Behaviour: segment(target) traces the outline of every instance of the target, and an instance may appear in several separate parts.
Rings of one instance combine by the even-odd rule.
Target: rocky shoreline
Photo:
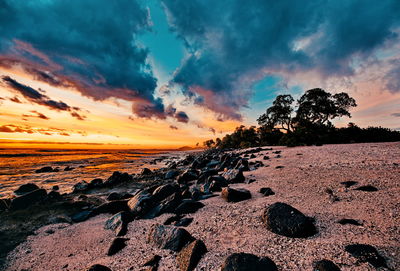
[[[96,179],[75,184],[73,193],[60,195],[56,190],[48,191],[29,183],[15,191],[17,197],[0,201],[1,223],[0,228],[1,256],[3,260],[9,252],[5,266],[6,270],[43,270],[44,265],[49,270],[279,270],[398,270],[400,266],[399,227],[400,170],[399,163],[400,147],[398,143],[376,144],[333,145],[317,147],[277,148],[262,148],[222,151],[214,150],[189,154],[183,159],[166,158],[152,163],[160,163],[160,168],[153,170],[145,168],[138,174],[115,172],[106,180]],[[73,242],[65,248],[61,242]],[[45,265],[49,256],[53,260]],[[80,239],[83,246],[75,244]]]

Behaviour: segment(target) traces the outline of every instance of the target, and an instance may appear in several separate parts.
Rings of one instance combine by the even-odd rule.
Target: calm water
[[[149,161],[169,153],[162,151],[124,150],[54,150],[32,149],[0,149],[0,198],[11,195],[14,190],[22,184],[30,182],[36,183],[39,186],[49,189],[54,185],[60,186],[60,192],[69,192],[75,183],[82,180],[89,181],[95,178],[99,178],[106,179],[115,171],[127,172],[131,174],[137,172],[145,165],[150,168]],[[40,173],[35,173],[35,170],[45,166],[58,167],[60,172]],[[68,166],[74,168],[72,171],[63,171]]]

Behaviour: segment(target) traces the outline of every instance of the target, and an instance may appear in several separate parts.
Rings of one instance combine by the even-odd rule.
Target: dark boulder
[[[203,187],[203,192],[206,193],[218,192],[222,191],[222,188],[228,186],[228,181],[222,176],[218,175],[214,175],[209,177]]]
[[[304,238],[309,237],[317,233],[317,230],[315,226],[312,218],[306,216],[298,210],[287,204],[278,202],[267,207],[263,212],[262,219],[265,225],[270,231],[283,236],[298,238]]]
[[[235,169],[231,169],[222,173],[222,176],[230,183],[243,183],[245,180],[245,178],[243,174],[242,170]]]
[[[168,213],[174,213],[175,209],[180,205],[182,201],[182,197],[180,193],[178,192],[170,196],[164,200],[159,204],[160,208],[159,210],[159,214]]]
[[[4,199],[0,199],[0,211],[3,211],[8,209],[9,207],[9,202],[8,202]]]
[[[181,271],[191,271],[195,269],[202,256],[207,252],[207,249],[204,243],[200,240],[195,240],[189,244],[180,251],[177,256],[177,262],[179,267]]]
[[[178,176],[177,181],[180,184],[186,184],[197,179],[198,177],[198,175],[196,171],[192,170],[186,170],[186,171],[182,173],[182,174]]]
[[[22,185],[16,190],[13,192],[17,195],[22,195],[33,191],[39,189],[39,187],[35,184],[31,183],[27,183]]]
[[[275,193],[271,190],[273,189],[269,188],[263,187],[264,188],[260,188],[259,193],[263,194],[265,196],[275,195]]]
[[[154,224],[151,228],[148,235],[147,241],[157,246],[158,248],[167,249],[174,251],[179,251],[187,244],[193,241],[195,239],[184,229],[172,226],[166,226],[158,224]]]
[[[365,186],[361,186],[353,190],[356,190],[368,192],[374,192],[379,190],[375,187],[371,185],[367,185]]]
[[[123,211],[118,213],[114,215],[105,222],[104,229],[106,229],[111,230],[115,232],[117,236],[120,236],[125,235],[127,229],[127,225],[131,220],[132,222],[132,216],[130,212]]]
[[[175,214],[179,215],[193,213],[197,212],[197,211],[205,206],[203,203],[197,201],[191,200],[183,200],[181,204],[175,208]]]
[[[204,169],[206,170],[202,170],[199,177],[198,178],[197,182],[198,184],[203,183],[211,176],[218,174],[218,170],[214,169]]]
[[[172,169],[170,170],[165,174],[164,179],[172,179],[176,178],[179,174],[180,172],[177,170]]]
[[[89,189],[89,185],[86,181],[82,181],[77,183],[73,186],[73,193],[78,193],[87,191]]]
[[[270,258],[266,257],[259,257],[255,255],[246,253],[234,253],[227,257],[221,267],[221,271],[279,271],[276,265]]]
[[[154,203],[152,198],[150,194],[147,191],[143,190],[138,193],[132,198],[128,201],[128,206],[133,215],[137,217],[141,217],[143,216],[154,207]]]
[[[118,184],[128,182],[133,180],[131,179],[133,179],[131,175],[125,172],[126,173],[122,173],[118,171],[115,171],[104,183],[105,186],[112,186]]]
[[[117,253],[121,250],[127,245],[124,243],[130,239],[117,237],[112,242],[107,252],[107,255],[110,256],[111,256]]]
[[[70,171],[74,169],[73,167],[68,166],[64,168],[64,171]]]
[[[47,194],[47,200],[53,201],[57,201],[62,200],[63,197],[62,196],[59,192],[53,190],[51,191]]]
[[[265,156],[264,155],[263,160],[269,160],[271,158],[269,156]]]
[[[331,261],[329,260],[324,260],[326,259],[318,261],[317,261],[313,263],[313,271],[340,271],[340,268]]]
[[[34,204],[39,202],[45,199],[47,195],[47,193],[45,189],[38,189],[33,191],[17,197],[13,198],[10,205],[9,209],[12,210],[19,210],[27,208],[33,205]]]
[[[98,264],[94,264],[96,265],[93,265],[86,270],[88,271],[112,271],[111,269],[103,265]]]
[[[35,173],[42,173],[53,172],[56,170],[49,166],[45,166],[47,167],[43,167],[39,169],[35,170]]]
[[[200,199],[201,199],[202,195],[201,191],[195,186],[193,186],[189,188],[190,196],[191,194],[191,199],[195,200],[196,201]]]
[[[151,175],[153,173],[150,169],[146,168],[143,168],[140,173],[140,175]]]
[[[244,171],[248,171],[250,170],[249,165],[249,163],[247,159],[242,158],[240,159],[239,159],[235,166],[235,170],[236,169]]]
[[[104,203],[97,207],[93,210],[94,214],[108,213],[115,214],[122,211],[129,211],[128,205],[128,201],[126,200],[115,200],[117,201],[112,201]]]
[[[221,197],[228,202],[237,202],[249,199],[251,198],[251,194],[250,191],[247,190],[242,188],[235,189],[227,187],[223,188],[221,193]]]
[[[103,185],[103,180],[99,178],[97,178],[92,180],[91,180],[89,184],[89,188],[95,188],[102,187]]]
[[[387,267],[386,261],[378,252],[375,247],[371,246],[372,245],[360,244],[354,244],[350,245],[347,245],[345,248],[346,252],[350,253],[350,254],[361,262],[365,262],[369,263],[376,268],[383,267]]]
[[[252,154],[250,155],[250,159],[256,158],[256,155]]]
[[[152,197],[154,201],[161,201],[165,199],[175,193],[179,191],[179,186],[175,184],[164,184],[166,185],[162,185],[155,189],[152,194]]]

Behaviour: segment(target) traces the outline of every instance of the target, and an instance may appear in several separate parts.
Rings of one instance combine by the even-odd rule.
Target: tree
[[[302,125],[305,123],[311,123],[324,125],[326,124],[330,124],[330,120],[339,117],[346,116],[351,117],[351,114],[349,112],[350,107],[355,107],[356,103],[354,99],[344,92],[332,95],[324,90],[319,88],[307,90],[301,97],[298,101],[298,107],[295,118],[294,122],[298,125]]]
[[[286,130],[287,132],[291,131],[292,127],[292,116],[293,110],[292,103],[295,101],[291,95],[278,95],[274,101],[271,107],[267,109],[265,114],[261,115],[257,120],[258,124],[267,128],[272,129],[276,128]]]
[[[215,143],[213,139],[209,139],[211,140],[204,141],[203,144],[205,147],[210,148],[214,147],[215,145]]]

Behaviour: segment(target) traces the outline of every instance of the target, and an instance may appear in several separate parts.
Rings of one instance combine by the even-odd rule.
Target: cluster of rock
[[[186,230],[182,227],[188,226],[194,219],[184,216],[196,212],[205,206],[200,200],[219,195],[226,201],[234,203],[252,198],[250,191],[244,188],[231,188],[230,184],[249,183],[242,172],[253,170],[264,165],[262,161],[249,161],[248,156],[251,160],[258,157],[254,154],[271,149],[257,148],[240,152],[207,151],[197,155],[188,155],[182,160],[168,162],[166,168],[155,170],[144,168],[139,174],[131,175],[127,173],[115,172],[106,180],[96,179],[89,182],[83,181],[74,185],[73,193],[69,195],[61,195],[54,190],[48,193],[34,184],[25,184],[15,191],[17,197],[9,200],[0,200],[0,210],[15,211],[28,208],[35,204],[49,200],[58,201],[66,201],[71,199],[71,195],[80,195],[78,199],[87,200],[84,195],[94,190],[115,187],[123,184],[138,183],[153,183],[133,193],[121,192],[123,193],[112,192],[107,196],[106,201],[92,202],[85,205],[85,209],[72,215],[70,219],[74,222],[80,222],[99,214],[109,213],[113,215],[105,222],[104,228],[115,232],[115,237],[111,242],[106,254],[111,257],[127,246],[129,239],[122,237],[127,234],[129,222],[139,219],[151,219],[166,213],[173,214],[162,224],[155,224],[148,230],[147,241],[158,248],[170,250],[176,252],[176,259],[180,270],[185,271],[194,270],[204,254],[208,251],[204,242],[195,238]],[[282,202],[277,202],[266,207],[262,212],[261,218],[267,230],[276,234],[292,238],[309,238],[318,232],[314,219],[305,215],[294,207]],[[244,253],[234,253],[226,258],[221,267],[222,271],[271,270],[278,270],[277,266],[270,258]],[[368,262],[376,267],[386,267],[386,262],[372,246],[359,244],[346,246],[345,250],[360,261]],[[334,263],[328,260],[322,260],[314,263],[314,270],[340,270]],[[156,254],[143,265],[153,271],[157,270],[161,257]],[[272,196],[276,193],[266,186],[258,191],[264,196]],[[111,270],[110,268],[100,265],[93,265],[87,270]],[[358,221],[345,219],[337,223],[357,225]],[[364,191],[376,191],[369,186],[357,189]],[[275,158],[280,158],[281,151],[274,151]],[[50,172],[54,170],[48,168],[38,170],[42,172]],[[345,183],[346,188],[357,183]],[[261,159],[270,160],[264,153]]]

